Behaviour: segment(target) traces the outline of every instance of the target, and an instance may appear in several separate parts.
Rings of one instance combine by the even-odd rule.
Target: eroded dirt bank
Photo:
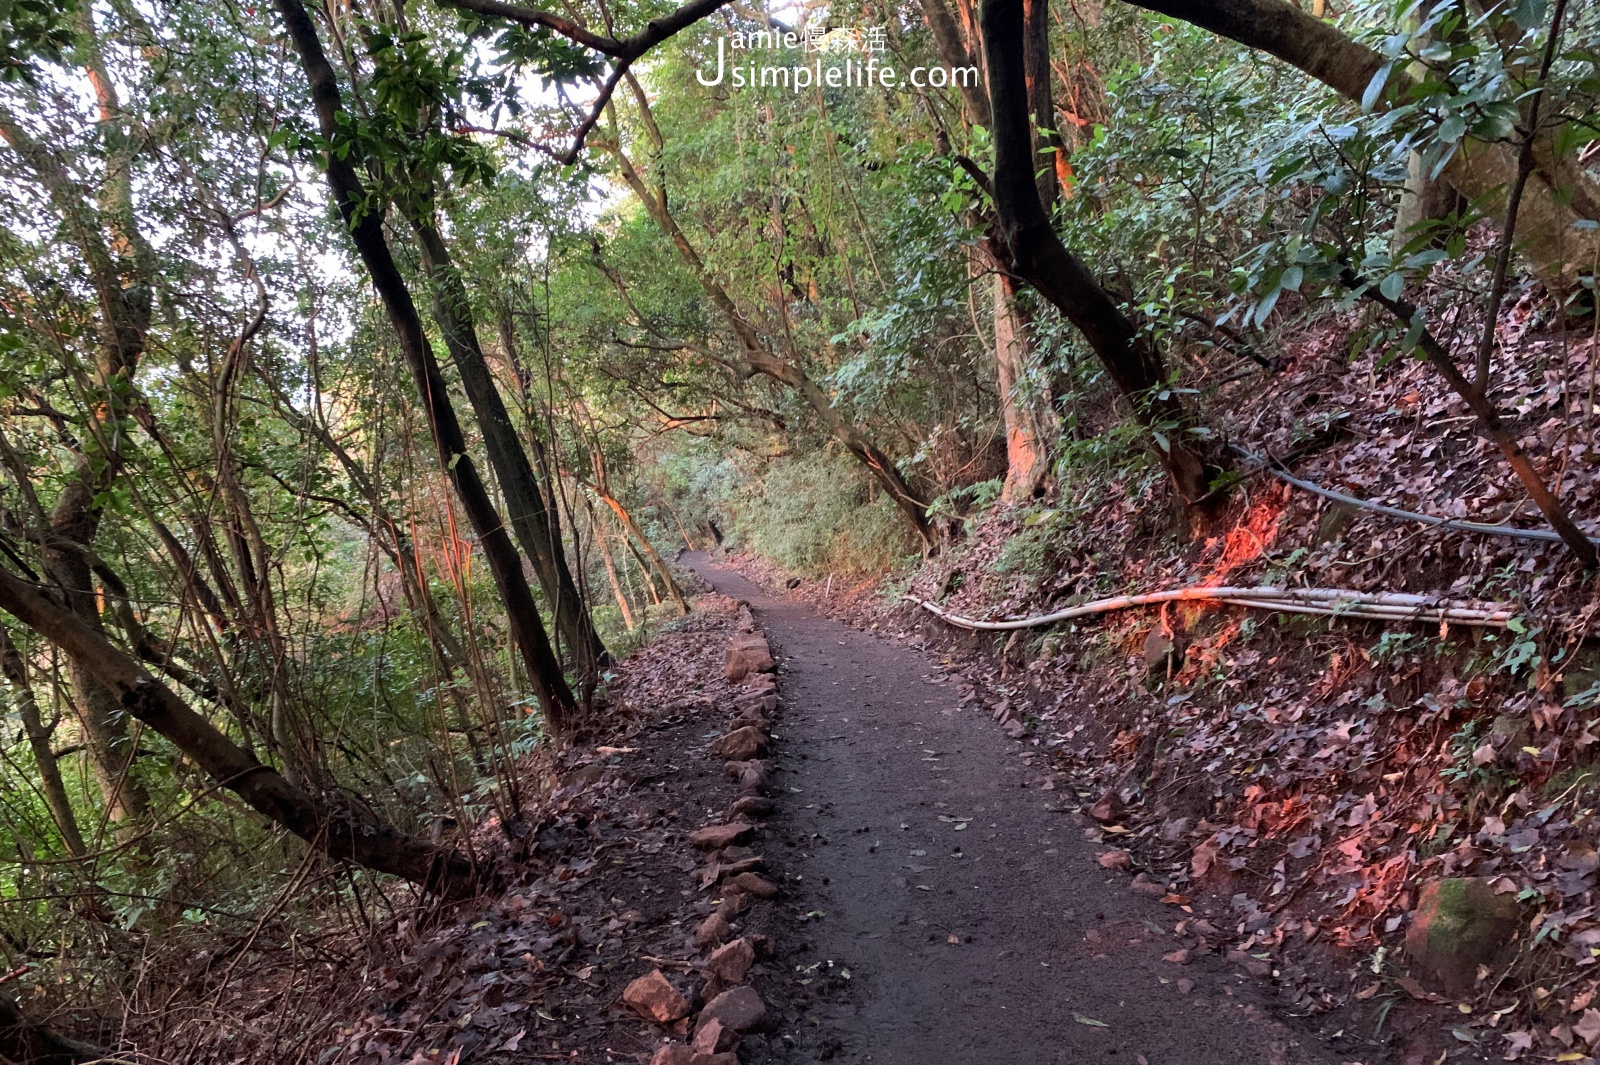
[[[1013,743],[976,712],[961,710],[957,693],[927,657],[820,616],[808,605],[771,595],[730,568],[692,554],[683,559],[723,594],[748,600],[779,657],[783,711],[775,788],[779,809],[770,831],[790,880],[787,959],[797,967],[793,1059],[890,1064],[1123,1061],[1156,1064],[1347,1062],[1362,1057],[1358,1049],[1327,1046],[1306,1025],[1278,1009],[1256,983],[1214,956],[1164,960],[1180,947],[1172,932],[1186,913],[1130,890],[1127,876],[1101,868],[1075,807],[1007,749]]]

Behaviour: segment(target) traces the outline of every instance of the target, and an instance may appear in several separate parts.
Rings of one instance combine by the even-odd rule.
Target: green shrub
[[[738,543],[797,573],[815,577],[830,573],[858,576],[885,573],[916,546],[908,524],[889,499],[877,492],[856,464],[840,455],[819,454],[775,460],[760,480],[746,483],[733,531]]]

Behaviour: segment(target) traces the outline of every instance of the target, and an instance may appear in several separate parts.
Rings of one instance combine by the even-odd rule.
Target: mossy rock
[[[1404,949],[1414,969],[1429,978],[1446,991],[1459,997],[1471,994],[1479,966],[1494,966],[1504,961],[1522,924],[1520,908],[1513,894],[1496,894],[1486,877],[1435,879],[1422,887]]]
[[[1345,533],[1354,521],[1359,512],[1358,508],[1341,501],[1334,501],[1323,513],[1313,538],[1314,545],[1342,542]]]
[[[1573,699],[1600,685],[1600,653],[1590,649],[1579,649],[1562,673],[1563,694],[1567,700]]]

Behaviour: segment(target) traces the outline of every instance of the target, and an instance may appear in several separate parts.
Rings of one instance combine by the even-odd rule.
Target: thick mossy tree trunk
[[[382,220],[352,165],[336,152],[329,152],[323,160],[335,203],[382,302],[420,394],[442,470],[450,480],[482,548],[507,613],[509,628],[521,653],[549,731],[558,738],[570,731],[577,705],[549,641],[517,551],[473,459],[410,292],[394,260],[383,231]],[[308,79],[322,135],[332,142],[342,141],[340,118],[343,109],[338,82],[312,22],[300,0],[274,0]]]
[[[1386,61],[1383,56],[1286,0],[1125,0],[1133,5],[1190,23],[1283,60],[1328,85],[1351,101],[1361,101]],[[1517,214],[1518,241],[1534,270],[1552,291],[1568,291],[1577,275],[1595,273],[1600,261],[1600,230],[1580,223],[1600,220],[1600,183],[1581,170],[1572,155],[1557,153],[1548,132],[1534,143],[1536,182],[1530,182]],[[1503,214],[1518,171],[1517,151],[1508,144],[1465,141],[1440,176],[1487,215]],[[1399,95],[1410,75],[1397,68],[1374,106],[1385,107]]]

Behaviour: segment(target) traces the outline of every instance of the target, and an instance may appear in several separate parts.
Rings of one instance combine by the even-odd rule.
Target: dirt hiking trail
[[[799,1036],[802,1059],[913,1065],[1115,1062],[1173,1065],[1331,1063],[1344,1060],[1271,1005],[1260,988],[1219,959],[1199,958],[1186,966],[1162,959],[1178,945],[1170,933],[1181,911],[1130,892],[1128,875],[1101,869],[1068,793],[1039,790],[1037,772],[1021,764],[1013,742],[977,710],[960,710],[955,691],[928,657],[823,617],[806,604],[779,597],[702,554],[683,559],[721,593],[748,601],[774,647],[784,708],[777,728],[778,770],[772,783],[779,810],[770,827],[794,883],[790,897],[800,915],[822,911],[798,927],[803,949],[792,960],[817,969],[832,994],[809,1008]]]

